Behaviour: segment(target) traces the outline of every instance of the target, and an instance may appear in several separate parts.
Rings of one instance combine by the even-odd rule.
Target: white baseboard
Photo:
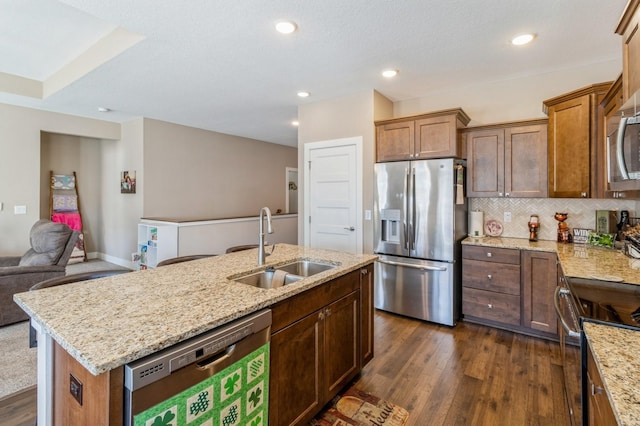
[[[134,270],[138,270],[138,266],[137,262],[134,262],[124,259],[98,252],[93,252],[91,253],[87,253],[87,259],[98,259],[102,260],[121,266]]]

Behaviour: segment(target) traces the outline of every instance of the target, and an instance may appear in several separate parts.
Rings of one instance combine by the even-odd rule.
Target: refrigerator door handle
[[[408,193],[409,195],[410,177],[410,170],[407,170],[405,176],[405,185],[404,189],[405,203],[403,223],[404,237],[404,245],[405,249],[410,250],[409,235],[408,229],[409,217],[409,209],[410,203]]]
[[[415,224],[416,216],[416,195],[415,191],[416,186],[415,183],[416,177],[415,168],[412,168],[411,173],[411,220],[410,224],[411,228],[411,242],[410,249],[415,251],[416,247],[416,222]]]
[[[380,263],[396,266],[400,266],[427,271],[440,271],[442,272],[447,271],[448,267],[441,267],[422,265],[411,264],[393,261],[386,260],[382,260],[378,259],[377,261]]]

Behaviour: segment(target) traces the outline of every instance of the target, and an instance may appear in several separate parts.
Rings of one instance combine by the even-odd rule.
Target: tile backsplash
[[[496,219],[503,225],[502,237],[523,238],[529,238],[528,222],[531,214],[538,214],[541,225],[537,237],[542,240],[556,240],[558,223],[553,217],[556,212],[569,213],[566,222],[570,228],[584,228],[595,229],[595,222],[596,210],[628,210],[632,218],[638,214],[638,200],[588,199],[525,198],[469,198],[469,211],[479,210],[484,212],[484,220]],[[510,223],[504,223],[504,212],[511,212],[512,219]]]

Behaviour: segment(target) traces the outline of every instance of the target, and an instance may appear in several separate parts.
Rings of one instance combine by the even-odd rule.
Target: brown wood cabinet
[[[374,274],[372,269],[364,268],[285,300],[272,307],[273,318],[271,348],[269,424],[277,425],[307,424],[321,408],[360,372],[362,363],[361,344],[361,282],[367,283],[361,277]]]
[[[557,268],[557,257],[555,253],[538,251],[522,250],[521,255],[523,294],[523,326],[534,330],[557,335],[557,317],[554,304],[554,294],[558,279]]]
[[[516,326],[520,325],[520,254],[519,250],[464,245],[463,250],[463,278],[462,309],[465,319],[473,318],[481,322],[485,320]]]
[[[124,367],[119,367],[96,377],[88,371],[63,348],[54,341],[53,394],[53,425],[123,425],[123,409]],[[71,380],[81,385],[81,390],[77,392],[78,398],[71,394],[71,389],[80,389],[78,386],[72,387]]]
[[[361,342],[361,349],[362,363],[361,367],[363,367],[373,359],[374,353],[374,279],[373,265],[368,265],[366,268],[362,268],[360,277],[361,279],[360,294],[361,300],[360,304],[361,308],[361,321],[362,325]]]
[[[640,23],[640,1],[636,0],[629,0],[618,25],[615,32],[622,36],[623,69],[622,76],[622,87],[623,101],[625,102],[637,92],[640,90],[640,50],[640,36],[638,30]]]
[[[591,347],[587,344],[587,376],[588,408],[588,424],[596,426],[614,426],[618,424],[610,402],[606,393],[603,382],[594,359]]]
[[[451,109],[422,115],[385,120],[376,122],[376,161],[381,162],[432,158],[463,157],[466,153],[459,134],[458,129],[466,126],[470,120],[464,111],[460,109]]]
[[[467,197],[524,197],[529,198],[546,197],[548,192],[547,163],[547,120],[508,123],[491,126],[485,126],[467,129],[463,131],[467,147]]]
[[[536,251],[478,246],[464,244],[462,250],[463,254],[462,265],[462,308],[465,321],[475,322],[526,334],[556,340],[557,336],[557,321],[553,299],[558,277],[557,257],[555,253]]]
[[[604,143],[604,135],[602,128],[604,121],[603,110],[599,106],[605,94],[609,90],[612,81],[593,85],[544,101],[543,110],[549,116],[548,137],[548,183],[549,187],[548,196],[560,198],[586,198],[598,196],[597,189],[597,147]]]

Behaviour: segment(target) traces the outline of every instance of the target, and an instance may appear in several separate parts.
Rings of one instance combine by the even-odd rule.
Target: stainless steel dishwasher
[[[268,425],[269,347],[272,316],[269,309],[258,312],[129,364],[125,365],[125,406],[124,425],[151,425],[158,426],[200,424],[227,426],[245,424]]]

